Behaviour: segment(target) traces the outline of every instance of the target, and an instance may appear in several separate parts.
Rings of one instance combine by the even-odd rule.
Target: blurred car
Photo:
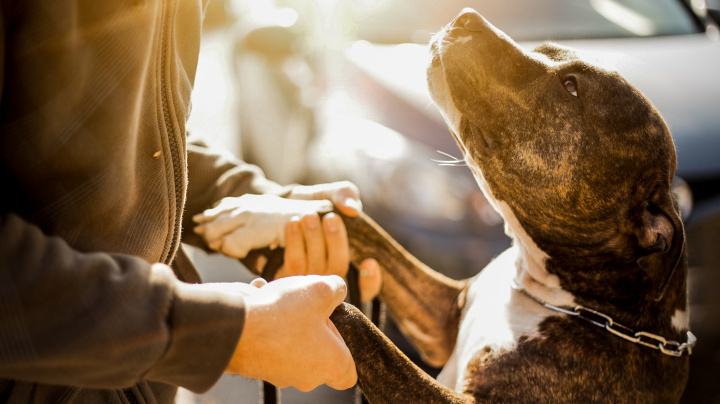
[[[676,144],[678,159],[675,187],[686,224],[690,269],[692,328],[700,341],[692,358],[691,377],[684,402],[720,402],[720,386],[714,381],[720,368],[720,281],[720,96],[720,46],[716,2],[668,0],[474,0],[454,1],[417,0],[411,4],[398,0],[367,0],[346,2],[346,17],[355,24],[354,41],[341,54],[343,62],[334,61],[327,71],[329,83],[322,108],[317,111],[320,136],[315,139],[309,158],[311,182],[350,179],[359,185],[367,212],[422,261],[456,279],[474,275],[493,257],[509,245],[500,220],[485,201],[468,170],[453,157],[436,153],[460,154],[437,109],[432,104],[425,85],[426,44],[433,33],[452,20],[463,7],[472,7],[528,50],[549,39],[573,47],[622,74],[652,101],[670,126]]]

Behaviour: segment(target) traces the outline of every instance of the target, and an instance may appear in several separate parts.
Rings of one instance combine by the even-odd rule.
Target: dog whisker
[[[437,150],[435,150],[439,153],[445,156],[450,158],[452,160],[445,160],[431,159],[432,161],[437,163],[441,166],[455,166],[457,167],[466,166],[466,162],[465,161],[454,156],[450,154]]]
[[[456,161],[460,162],[460,161],[464,162],[464,160],[458,158],[451,154],[438,150],[435,151],[445,156],[450,158],[454,161]]]

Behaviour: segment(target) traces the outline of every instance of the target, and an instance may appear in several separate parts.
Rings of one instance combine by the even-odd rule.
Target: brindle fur
[[[476,13],[468,9],[437,36],[431,51],[429,85],[437,104],[451,103],[457,111],[440,104],[469,166],[489,190],[496,203],[506,203],[525,232],[546,255],[545,270],[558,279],[561,289],[571,293],[576,303],[606,313],[622,324],[684,342],[685,334],[671,324],[672,315],[686,310],[686,264],[682,223],[670,192],[676,162],[673,141],[663,120],[647,99],[617,74],[582,59],[571,50],[549,43],[527,53]],[[621,339],[587,322],[566,316],[549,315],[539,323],[539,337],[521,337],[511,350],[486,347],[469,362],[464,390],[457,393],[428,377],[402,354],[354,309],[342,306],[332,317],[356,360],[360,385],[372,403],[501,403],[518,402],[551,403],[603,402],[610,403],[677,403],[689,374],[687,356],[678,359]],[[355,263],[372,256],[383,265],[382,297],[394,319],[427,360],[441,366],[453,351],[466,295],[468,281],[454,281],[432,271],[411,256],[364,215],[357,219],[345,218]],[[571,76],[577,83],[578,97],[571,96],[562,84]]]

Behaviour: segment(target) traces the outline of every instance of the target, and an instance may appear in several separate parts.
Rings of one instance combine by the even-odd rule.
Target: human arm
[[[143,378],[181,386],[196,392],[206,391],[215,383],[226,367],[243,327],[245,311],[242,295],[211,285],[189,285],[177,280],[169,267],[122,254],[85,253],[74,250],[60,238],[46,236],[35,226],[12,214],[1,214],[0,219],[0,345],[0,377],[49,384],[104,388],[125,388]]]

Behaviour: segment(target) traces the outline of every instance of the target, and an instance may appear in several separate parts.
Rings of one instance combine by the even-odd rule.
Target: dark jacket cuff
[[[235,350],[243,328],[245,316],[244,303],[241,295],[215,289],[212,284],[194,285],[178,282],[171,311],[168,318],[171,335],[169,345],[165,353],[145,376],[146,379],[164,382],[184,387],[196,393],[202,393],[210,389],[219,379],[227,367]]]

